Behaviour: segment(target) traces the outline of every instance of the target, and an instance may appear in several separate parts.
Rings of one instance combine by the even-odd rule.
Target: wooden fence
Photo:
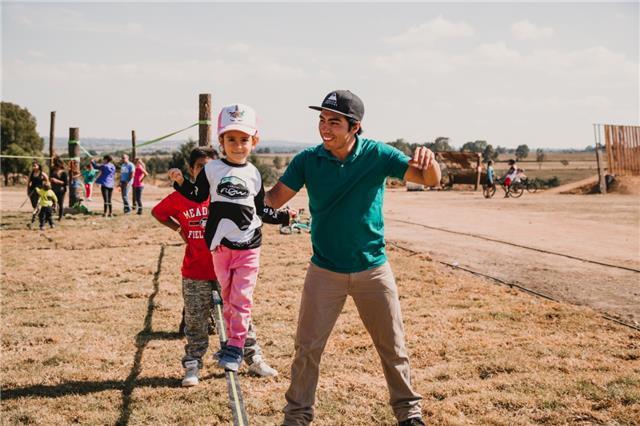
[[[607,157],[608,173],[615,175],[640,175],[640,126],[610,125],[604,125],[604,137],[606,145]]]

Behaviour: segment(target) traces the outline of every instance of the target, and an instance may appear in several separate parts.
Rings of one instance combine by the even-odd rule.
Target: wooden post
[[[211,125],[209,124],[202,124],[203,121],[207,121],[210,123],[211,119],[211,94],[199,94],[199,120],[201,123],[199,126],[199,146],[210,147],[211,145]]]
[[[132,130],[131,133],[132,146],[131,155],[131,161],[135,162],[136,156],[136,137],[135,130]]]
[[[68,155],[70,159],[69,162],[68,181],[69,187],[69,207],[74,206],[79,199],[77,191],[77,185],[74,184],[76,179],[78,179],[73,177],[80,172],[79,167],[80,166],[79,161],[80,153],[79,128],[69,128]]]
[[[477,191],[479,187],[481,178],[481,155],[479,152],[477,155],[477,159],[476,172],[477,176],[474,190]]]
[[[600,146],[599,142],[600,136],[600,125],[594,123],[595,150],[597,165],[598,172],[599,190],[601,194],[606,194],[606,186],[605,177],[600,158]]]
[[[50,175],[53,168],[54,145],[55,133],[55,120],[56,112],[52,110],[50,118],[50,123],[49,146],[49,156],[51,157],[49,163],[49,169]]]

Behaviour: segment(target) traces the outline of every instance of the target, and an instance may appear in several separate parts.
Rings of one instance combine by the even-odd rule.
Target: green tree
[[[465,152],[483,153],[487,146],[487,142],[483,140],[478,140],[471,142],[471,141],[466,143],[461,147],[460,151],[462,152],[467,151]]]
[[[526,158],[529,154],[529,148],[526,144],[522,144],[517,147],[515,151],[516,159],[519,160]]]
[[[453,147],[450,145],[448,137],[437,137],[433,143],[425,143],[424,146],[425,146],[434,152],[438,152],[453,151]]]
[[[270,186],[276,183],[278,176],[276,172],[273,168],[268,165],[261,162],[256,154],[251,154],[248,160],[257,168],[261,175],[264,186]]]
[[[275,156],[273,160],[273,164],[276,169],[278,169],[282,168],[283,164],[282,158],[279,156]]]
[[[495,160],[494,161],[498,158],[498,154],[491,144],[488,144],[485,148],[482,154],[483,158],[483,162],[487,162],[491,160]]]
[[[407,155],[411,156],[413,152],[411,148],[411,144],[410,144],[403,139],[399,138],[392,142],[387,143],[401,151]]]
[[[190,155],[191,151],[196,147],[196,141],[190,138],[187,142],[181,145],[180,146],[177,151],[173,152],[170,160],[168,166],[170,168],[177,168],[182,171],[184,176],[188,176],[188,162]]]
[[[0,152],[5,155],[42,156],[42,151],[44,144],[43,140],[38,134],[36,130],[36,120],[27,109],[12,103],[6,102],[1,102],[0,107],[0,115],[1,119],[0,124],[1,133],[0,140]],[[15,173],[28,174],[30,170],[30,159],[25,159],[3,158],[0,164],[4,177],[5,185],[9,184],[9,173]]]

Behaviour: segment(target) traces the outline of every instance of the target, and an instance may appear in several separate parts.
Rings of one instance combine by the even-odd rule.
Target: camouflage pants
[[[208,332],[212,306],[212,293],[214,289],[220,293],[220,288],[217,281],[195,280],[182,277],[182,288],[184,303],[184,332],[187,342],[185,346],[185,355],[182,360],[183,366],[186,361],[197,360],[201,369],[203,364],[202,360],[208,348],[209,342],[209,336]],[[262,359],[262,351],[258,344],[254,324],[250,323],[244,347],[244,359],[248,366]]]

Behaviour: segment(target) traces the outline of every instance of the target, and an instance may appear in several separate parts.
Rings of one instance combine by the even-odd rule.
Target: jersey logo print
[[[206,218],[203,218],[197,221],[189,221],[189,226],[194,227],[200,227],[203,229],[205,229],[207,220]]]
[[[249,194],[249,190],[246,183],[241,179],[235,176],[226,176],[221,179],[218,185],[216,190],[218,195],[231,199],[235,199],[248,198]]]

